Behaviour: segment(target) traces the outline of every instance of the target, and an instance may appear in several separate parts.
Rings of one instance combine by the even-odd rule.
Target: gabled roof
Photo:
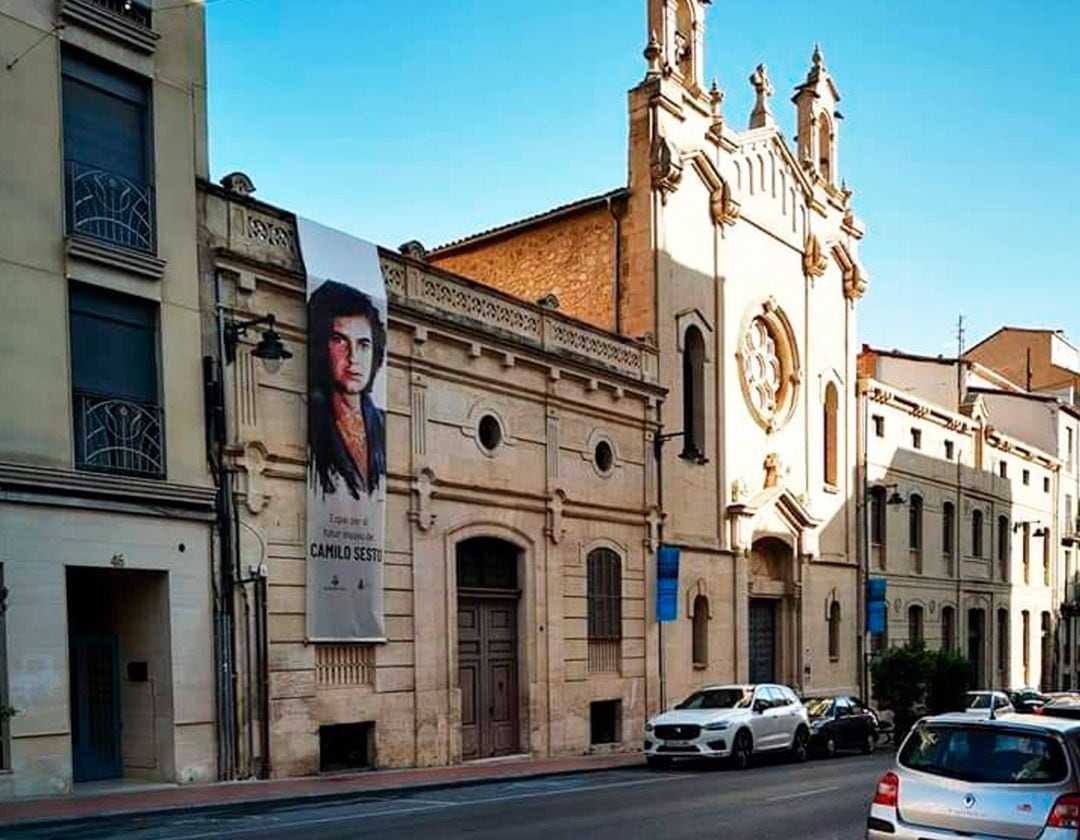
[[[1064,333],[1062,330],[1056,329],[1037,327],[1022,327],[1005,325],[999,328],[989,335],[965,351],[965,354],[973,351],[1002,334],[1008,332],[1014,332],[1034,334],[1055,336],[1062,340],[1074,349],[1080,350]]]
[[[628,197],[630,193],[629,189],[622,187],[610,191],[558,206],[543,212],[501,225],[442,244],[428,251],[430,257],[442,256],[452,252],[531,227],[543,224],[567,216],[606,206],[610,201]]]

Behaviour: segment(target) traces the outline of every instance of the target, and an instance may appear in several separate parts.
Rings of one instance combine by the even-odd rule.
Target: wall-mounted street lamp
[[[1048,536],[1048,531],[1041,521],[1035,520],[1028,520],[1024,521],[1018,521],[1013,524],[1012,530],[1015,533],[1025,526],[1036,526],[1031,536],[1039,538]]]
[[[276,317],[273,313],[246,321],[225,321],[224,326],[224,340],[226,361],[230,364],[235,361],[236,349],[241,336],[246,334],[248,330],[261,324],[266,324],[267,328],[263,332],[261,338],[252,351],[251,355],[262,360],[265,368],[271,375],[279,370],[282,362],[292,357],[292,353],[286,349],[279,333],[275,329]]]

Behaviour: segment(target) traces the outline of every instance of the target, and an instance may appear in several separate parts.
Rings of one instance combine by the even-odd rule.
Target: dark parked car
[[[1017,713],[1028,714],[1038,714],[1047,700],[1047,696],[1031,688],[1023,688],[1007,692],[1009,700]]]
[[[1041,709],[1041,714],[1047,716],[1080,720],[1080,696],[1070,692],[1063,692],[1049,695],[1047,701]]]
[[[819,696],[806,698],[804,702],[811,724],[811,747],[821,755],[831,757],[841,750],[857,750],[867,754],[872,753],[878,741],[879,725],[876,715],[858,699],[850,696]]]

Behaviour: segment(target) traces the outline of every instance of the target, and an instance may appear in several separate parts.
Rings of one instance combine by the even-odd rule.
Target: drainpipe
[[[606,201],[607,208],[613,219],[614,251],[613,283],[614,313],[614,333],[622,335],[621,309],[621,219],[626,210],[625,203],[626,199],[609,196]]]

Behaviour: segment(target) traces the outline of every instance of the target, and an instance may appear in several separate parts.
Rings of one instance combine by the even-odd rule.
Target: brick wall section
[[[600,328],[614,331],[616,326],[614,294],[614,220],[610,211],[603,206],[510,232],[506,235],[430,256],[432,264],[476,280],[532,303],[549,294],[554,294],[559,300],[559,311]]]

